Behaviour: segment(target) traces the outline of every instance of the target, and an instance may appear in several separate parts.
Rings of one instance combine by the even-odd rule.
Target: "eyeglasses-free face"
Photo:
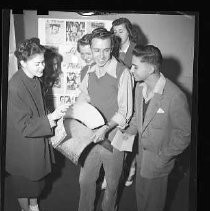
[[[99,67],[104,67],[110,59],[111,57],[111,42],[110,38],[105,39],[97,38],[93,38],[92,42],[91,43],[91,47],[92,53],[94,60]]]

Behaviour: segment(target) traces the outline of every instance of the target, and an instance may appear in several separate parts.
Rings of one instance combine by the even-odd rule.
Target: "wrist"
[[[108,127],[111,127],[111,123],[109,122],[108,121],[105,125]]]
[[[108,125],[104,124],[106,125],[103,125],[104,131],[107,132],[109,128]]]
[[[106,132],[110,130],[111,128],[111,126],[109,122],[108,122],[104,125],[105,127]]]
[[[47,117],[49,121],[50,125],[51,128],[57,125],[56,124],[56,123],[54,119],[53,119],[51,114],[48,114]]]

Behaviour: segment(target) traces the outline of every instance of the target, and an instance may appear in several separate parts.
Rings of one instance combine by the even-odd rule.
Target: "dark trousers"
[[[115,204],[116,202],[118,185],[122,172],[124,152],[121,152],[115,149],[114,148],[112,153],[100,145],[96,145],[89,153],[86,159],[83,167],[81,167],[80,175],[79,179],[80,187],[80,194],[79,207],[78,211],[94,211],[94,202],[96,195],[96,182],[99,176],[100,169],[103,164],[103,166],[107,183],[107,187],[106,187],[102,203],[102,211],[114,211],[116,208]]]
[[[140,175],[140,170],[138,167],[136,174],[136,195],[137,205],[138,211],[163,211],[165,204],[167,189],[168,176],[157,178],[152,179],[144,178]]]

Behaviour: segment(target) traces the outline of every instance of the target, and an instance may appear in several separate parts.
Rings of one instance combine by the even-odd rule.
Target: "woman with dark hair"
[[[69,104],[62,105],[49,114],[47,114],[44,106],[41,89],[39,78],[42,77],[45,66],[44,54],[46,49],[41,45],[38,37],[25,40],[18,45],[14,55],[18,58],[19,69],[10,80],[8,86],[7,119],[6,153],[6,170],[9,174],[9,180],[12,185],[22,211],[39,211],[37,200],[44,186],[44,182],[45,176],[51,172],[51,163],[54,162],[54,157],[52,148],[47,138],[53,135],[53,129],[56,125],[57,120],[64,116]]]
[[[44,94],[47,94],[54,84],[55,82],[58,78],[61,73],[61,63],[63,59],[61,55],[56,51],[56,49],[49,47],[44,47],[46,48],[44,56],[45,62],[45,68],[43,73],[42,82],[43,82]]]
[[[61,63],[63,59],[62,55],[61,55],[58,53],[56,48],[52,47],[45,46],[46,50],[45,51],[44,57],[45,61],[45,68],[43,72],[43,76],[40,78],[42,87],[43,97],[45,101],[46,109],[50,112],[54,110],[55,108],[53,97],[53,91],[52,89],[55,84],[56,87],[56,84],[60,83],[61,77],[63,73],[62,74],[61,67]]]
[[[135,36],[131,22],[126,18],[120,18],[118,19],[117,19],[112,22],[112,26],[110,31],[120,38],[121,39],[119,55],[119,59],[130,69],[132,64],[131,62],[132,58],[132,52],[136,44],[135,43]]]

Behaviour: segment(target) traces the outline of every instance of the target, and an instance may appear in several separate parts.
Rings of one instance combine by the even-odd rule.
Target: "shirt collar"
[[[120,48],[120,52],[122,52],[126,53],[130,45],[130,42],[128,42],[127,44],[126,42],[126,47],[124,47],[124,50],[121,50]]]
[[[148,97],[146,94],[147,88],[147,86],[145,82],[144,82],[139,85],[143,87],[142,94],[145,100],[146,101],[150,100],[154,95],[156,93],[163,95],[162,94],[165,86],[166,80],[163,74],[161,73],[160,72],[160,77],[157,82],[153,90]]]
[[[89,70],[88,73],[93,72],[95,72],[98,78],[99,78],[105,75],[106,73],[112,76],[113,77],[117,78],[116,72],[117,60],[113,57],[112,57],[109,63],[110,64],[105,65],[107,66],[105,67],[103,72],[99,71],[99,68],[97,64],[93,65]]]

